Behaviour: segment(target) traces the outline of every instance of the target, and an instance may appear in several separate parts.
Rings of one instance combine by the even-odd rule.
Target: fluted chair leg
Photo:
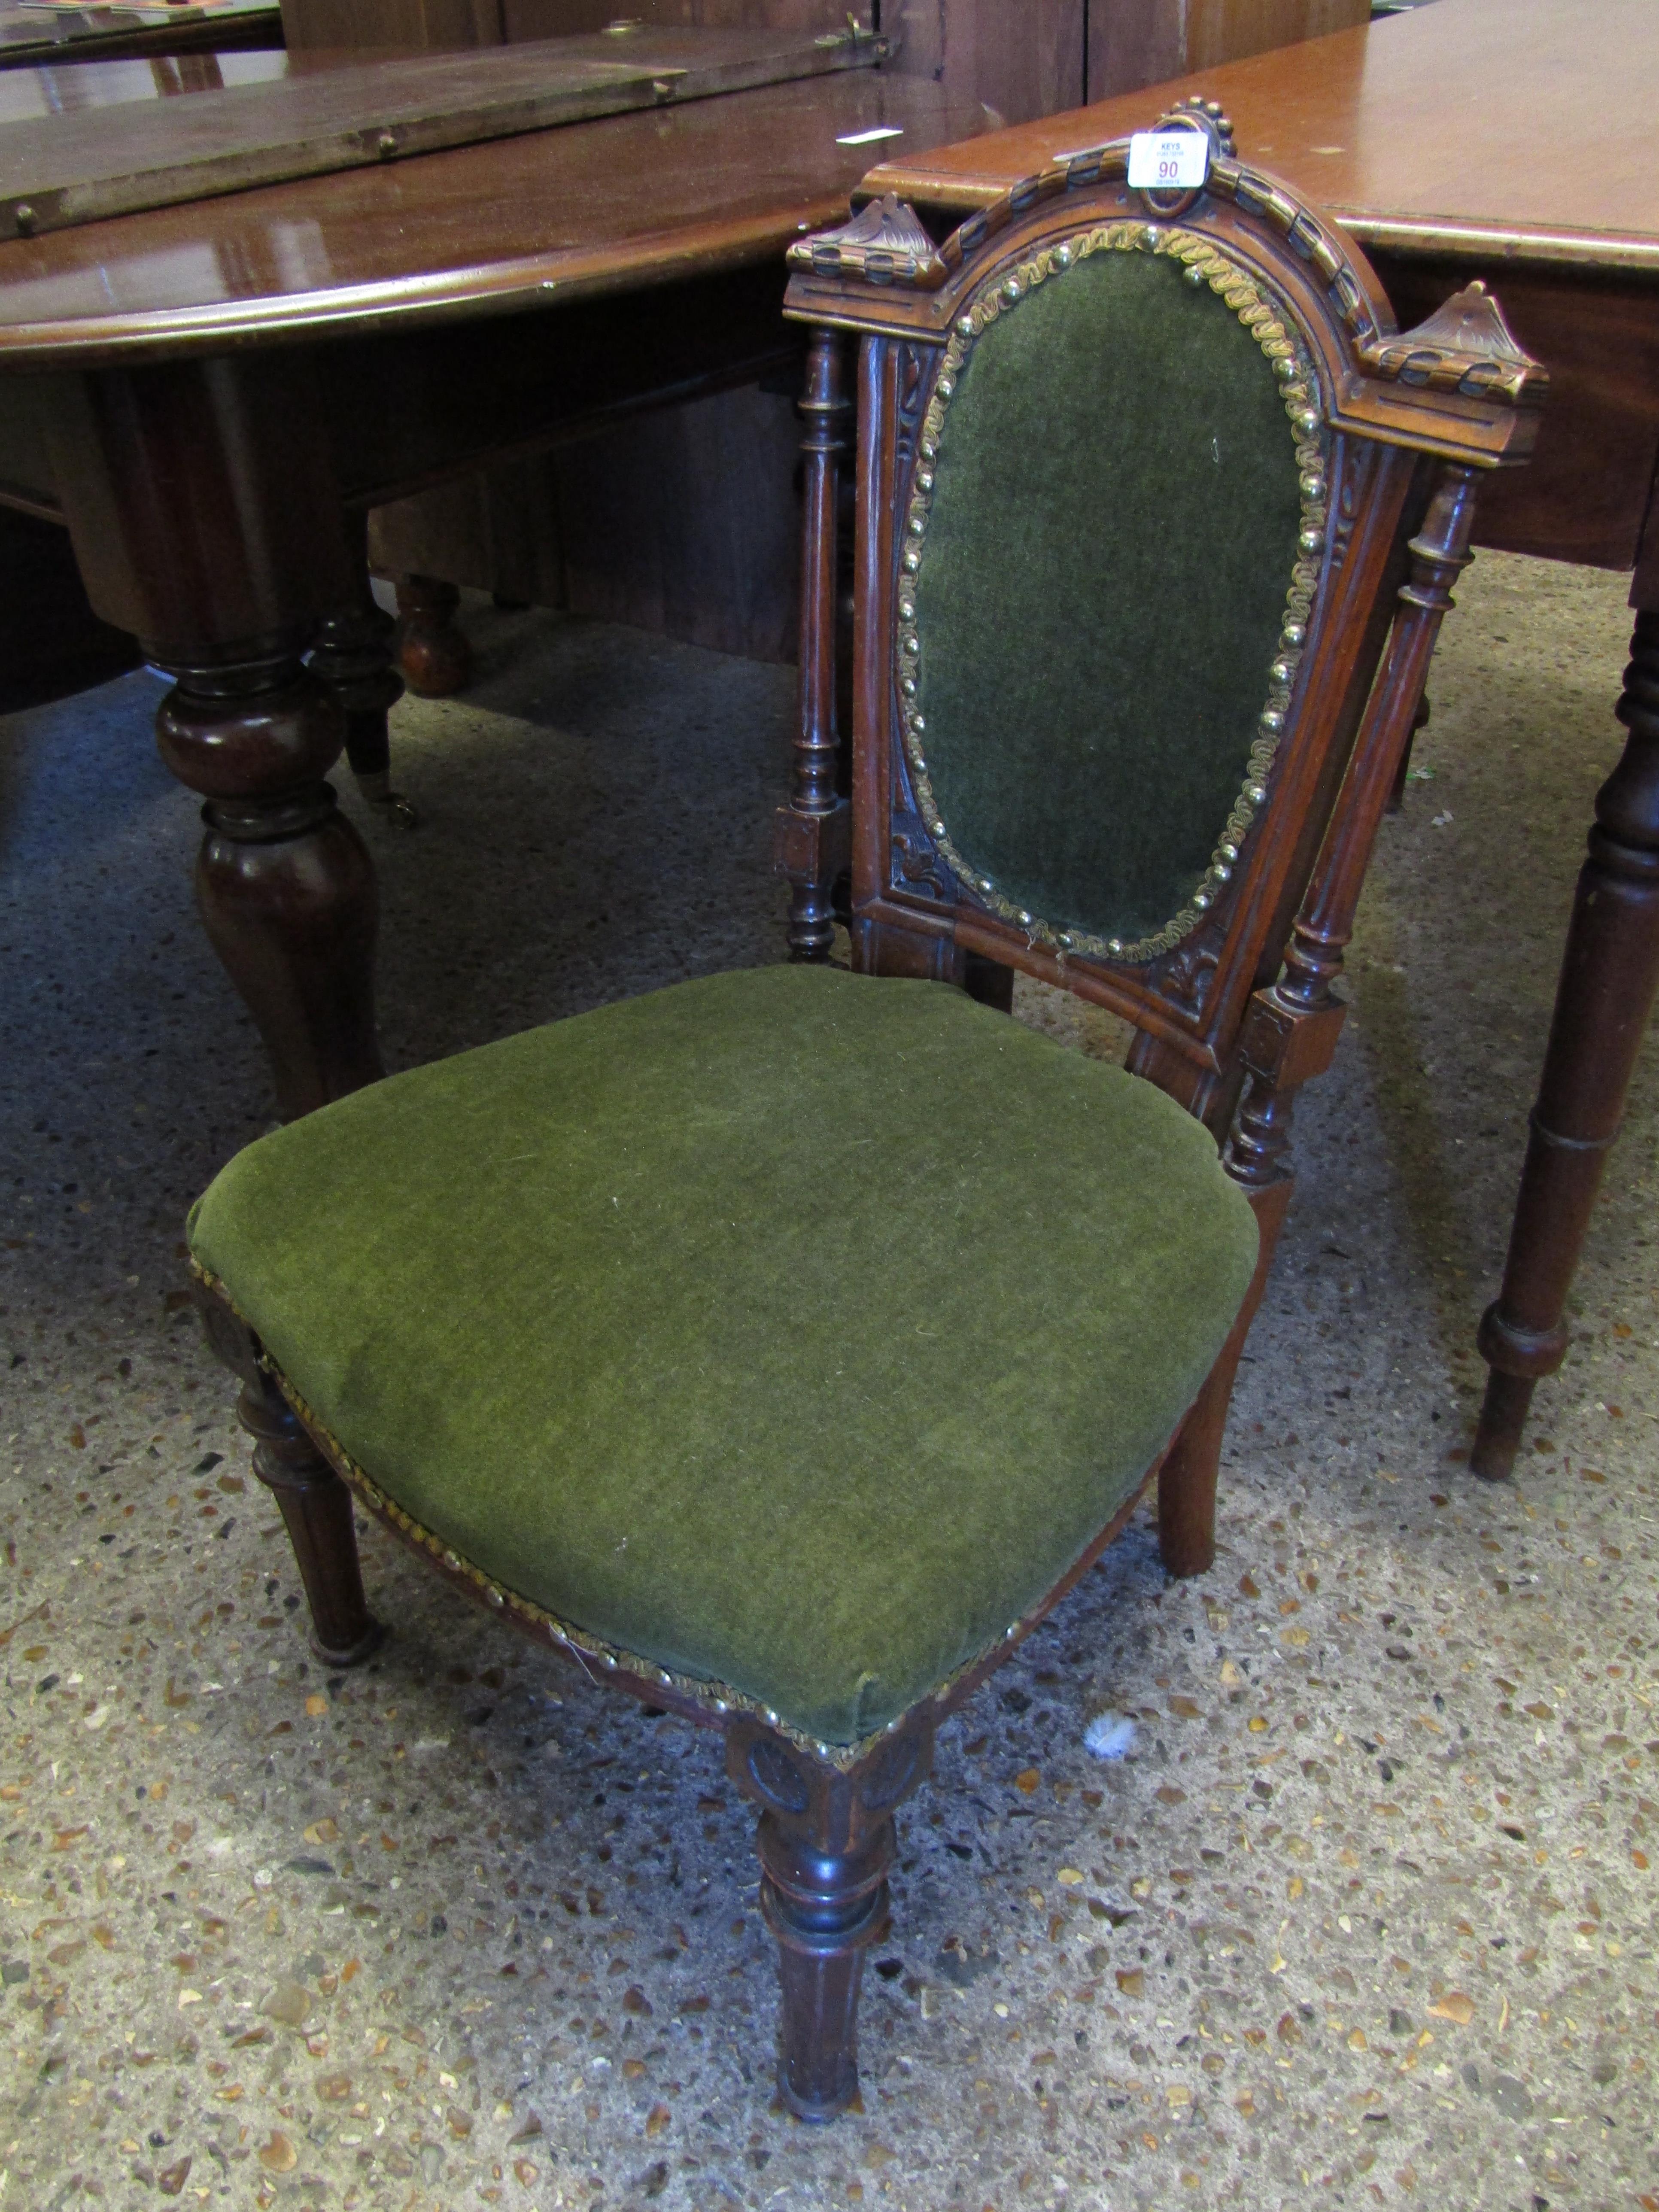
[[[856,2030],[865,1950],[886,1933],[890,1921],[887,1875],[896,1850],[893,1820],[884,1819],[844,1854],[814,1848],[767,1812],[758,1824],[763,1911],[778,1944],[782,2003],[779,2087],[786,2105],[802,2119],[827,2122],[848,2107],[858,2093]]]

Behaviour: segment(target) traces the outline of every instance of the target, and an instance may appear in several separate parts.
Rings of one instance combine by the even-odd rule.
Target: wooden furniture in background
[[[823,33],[843,29],[852,11],[868,27],[896,37],[901,73],[927,77],[962,97],[984,100],[1006,122],[1074,104],[1083,95],[1087,0],[1023,0],[1017,9],[1004,0],[885,0],[850,11],[843,0],[638,0],[624,8],[606,0],[284,0],[283,18],[290,50],[338,46],[459,48],[598,32],[617,21],[634,19],[649,27],[738,27]],[[1328,6],[1331,0],[1289,0],[1293,8]]]
[[[893,35],[899,47],[896,67],[983,101],[1009,125],[1281,46],[1357,26],[1369,19],[1370,0],[864,0],[856,13],[872,28]],[[599,30],[629,18],[653,26],[740,27],[819,31],[842,27],[849,14],[843,0],[632,0],[624,7],[616,0],[283,0],[282,15],[290,51],[322,47],[459,49]]]
[[[961,137],[982,119],[930,84],[850,72],[234,195],[0,246],[0,490],[66,521],[94,609],[177,677],[158,725],[164,758],[208,805],[198,887],[208,931],[270,1050],[282,1113],[291,1117],[379,1076],[371,977],[376,906],[373,864],[323,781],[387,662],[345,517],[672,399],[791,372],[799,343],[781,318],[786,246],[842,214],[868,152],[841,141],[896,120],[921,143]],[[323,623],[336,690],[303,659]]]
[[[18,0],[0,0],[0,70],[35,68],[54,64],[133,58],[160,58],[247,50],[280,50],[284,40],[278,0],[254,0],[229,12],[199,13],[184,9],[171,21],[145,21],[131,9],[94,4],[73,12],[45,11],[18,5]]]
[[[904,210],[797,247],[789,311],[811,328],[800,745],[783,844],[820,893],[834,866],[837,472],[850,415],[847,332],[859,338],[854,949],[863,975],[777,966],[681,985],[410,1074],[264,1139],[228,1165],[192,1217],[191,1256],[210,1338],[243,1383],[242,1417],[293,1536],[321,1656],[342,1666],[374,1649],[346,1488],[459,1590],[596,1678],[722,1735],[728,1776],[760,1811],[761,1907],[780,1947],[782,2100],[801,2118],[830,2120],[857,2095],[856,2024],[864,1951],[886,1934],[895,1809],[928,1778],[936,1732],[1088,1570],[1155,1478],[1164,1566],[1186,1576],[1212,1565],[1217,1465],[1231,1385],[1289,1196],[1288,1123],[1295,1091],[1328,1065],[1345,1010],[1334,988],[1366,862],[1468,537],[1478,477],[1527,452],[1541,381],[1478,287],[1429,328],[1399,337],[1377,283],[1333,228],[1232,155],[1215,118],[1187,117],[1213,144],[1211,189],[1155,200],[1127,189],[1123,146],[1058,169],[933,251]],[[1023,454],[1030,545],[1050,548],[1059,630],[1085,646],[1062,670],[1006,653],[976,756],[999,785],[1102,839],[1132,810],[1184,888],[1150,958],[1093,936],[1133,893],[1092,873],[1082,903],[1016,915],[1000,892],[1004,813],[939,823],[927,777],[964,732],[921,721],[916,684],[975,650],[1006,581],[1003,480],[974,482],[988,447]],[[1122,650],[1121,609],[1156,578],[1170,589],[1182,683],[1226,732],[1220,782],[1194,819],[1158,714],[1135,714],[1121,752],[1048,744],[1056,715],[1089,727],[1109,657],[1157,693],[1174,674],[1162,643]],[[964,1002],[975,956],[1107,1004],[1137,1024],[1136,1081]],[[1183,626],[1221,562],[1248,572],[1254,674],[1239,683],[1235,599]],[[797,896],[799,949],[825,951],[828,915]],[[1243,1060],[1251,1080],[1236,1119],[1218,1108],[1224,1071]],[[412,1375],[442,1421],[388,1414]],[[1113,343],[1143,313],[1157,319],[1157,356]],[[1007,410],[989,424],[963,416],[987,375]],[[1224,1164],[1182,1108],[1231,1128]],[[933,1340],[925,1358],[893,1353],[895,1328]],[[937,584],[928,558],[947,527],[958,532]],[[573,1317],[547,1364],[545,1312]],[[1083,469],[1108,513],[1079,514]],[[362,1170],[396,1146],[396,1183]],[[1081,436],[1049,441],[1050,401]],[[1215,861],[1189,882],[1193,838]],[[1194,526],[1171,542],[1166,500]]]
[[[287,71],[264,82],[227,88],[177,108],[137,100],[88,115],[50,115],[11,125],[0,137],[0,240],[314,175],[330,175],[623,112],[657,111],[734,91],[871,66],[884,52],[884,41],[847,27],[823,36],[775,31],[652,30],[538,40],[517,50],[364,59],[345,55],[332,68]]]
[[[1622,761],[1598,798],[1589,858],[1579,883],[1502,1289],[1482,1321],[1479,1343],[1492,1371],[1471,1464],[1492,1478],[1510,1471],[1536,1379],[1559,1368],[1566,1347],[1565,1302],[1659,980],[1659,175],[1640,133],[1607,132],[1610,101],[1644,112],[1659,100],[1659,18],[1646,0],[1602,0],[1588,10],[1569,0],[1441,0],[1392,20],[1193,77],[1168,93],[1201,92],[1224,100],[1242,139],[1300,190],[1321,200],[1365,247],[1402,321],[1419,319],[1474,276],[1501,284],[1506,314],[1522,343],[1549,368],[1553,392],[1534,464],[1482,501],[1479,543],[1634,573],[1635,634],[1617,714],[1631,733]],[[915,162],[902,157],[877,168],[863,189],[903,194],[944,227],[1043,166],[1057,146],[1046,124]],[[1138,103],[1113,100],[1066,120],[1059,135],[1071,145],[1128,129]]]
[[[1364,25],[1370,20],[1370,0],[1090,0],[1086,100],[1092,102],[1170,80],[1194,70],[1211,70],[1226,63]]]
[[[141,28],[130,51],[124,33],[111,30],[112,11],[94,10],[83,16],[42,17],[0,0],[0,125],[80,115],[90,111],[262,79],[286,68],[276,2],[263,11],[185,21],[170,40],[159,30]],[[139,663],[136,641],[100,620],[92,610],[55,511],[25,499],[10,504],[0,489],[0,714],[67,696],[125,672]]]
[[[704,402],[684,422],[653,424],[643,455],[628,431],[605,433],[583,447],[568,447],[511,479],[480,477],[373,518],[370,544],[377,570],[397,578],[416,572],[535,602],[668,631],[690,641],[766,659],[793,657],[796,594],[793,495],[780,463],[794,439],[790,394],[753,391]],[[1008,125],[1074,106],[1083,100],[1365,19],[1362,0],[863,0],[858,15],[896,41],[892,73],[928,79]],[[343,43],[460,46],[598,30],[621,17],[653,25],[756,26],[827,33],[846,25],[848,0],[285,0],[284,18],[291,49]]]

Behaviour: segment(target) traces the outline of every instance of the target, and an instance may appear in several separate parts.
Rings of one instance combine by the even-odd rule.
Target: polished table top
[[[965,137],[986,122],[980,106],[927,82],[865,70],[636,113],[116,219],[0,246],[0,368],[82,368],[103,362],[217,350],[237,338],[343,335],[539,307],[775,258],[794,237],[841,218],[877,147],[904,138],[922,148]]]
[[[278,0],[235,0],[235,4],[208,9],[187,7],[91,5],[70,10],[31,7],[18,0],[0,0],[0,70],[50,62],[53,57],[155,50],[159,54],[180,48],[246,42],[279,47],[283,38]]]
[[[866,188],[917,202],[973,208],[1066,152],[1128,133],[1150,120],[1148,103],[1198,93],[1225,106],[1242,158],[1271,170],[1334,216],[1365,246],[1409,253],[1659,272],[1659,169],[1650,119],[1659,108],[1659,9],[1651,0],[1437,0],[1437,3],[1322,39],[1263,54],[912,161],[902,149],[872,173]]]

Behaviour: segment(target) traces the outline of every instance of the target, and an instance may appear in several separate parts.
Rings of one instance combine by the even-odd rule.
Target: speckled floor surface
[[[191,918],[192,809],[154,758],[148,677],[0,726],[0,944],[4,1081],[0,1539],[0,2205],[374,2207],[1659,2207],[1654,1897],[1659,1832],[1655,1424],[1659,1413],[1659,1273],[1650,1242],[1659,1088],[1646,1065],[1579,1285],[1570,1364],[1544,1389],[1519,1480],[1490,1489],[1462,1465],[1480,1377],[1471,1332],[1497,1273],[1583,823],[1619,738],[1608,708],[1629,627],[1617,578],[1484,556],[1467,580],[1434,674],[1435,718],[1368,892],[1340,1065],[1301,1113],[1299,1195],[1234,1413],[1214,1571],[1169,1585],[1141,1525],[948,1732],[935,1784],[905,1812],[893,1934],[866,1985],[863,2110],[819,2132],[782,2118],[770,2091],[775,1992],[748,1834],[709,1740],[599,1696],[447,1595],[376,1532],[364,1544],[370,1598],[397,1632],[371,1669],[331,1679],[307,1658],[293,1563],[178,1288],[187,1201],[270,1110],[260,1059]],[[395,1066],[695,971],[779,957],[782,932],[765,854],[792,720],[788,676],[611,629],[473,610],[486,675],[467,702],[398,710],[398,774],[426,816],[412,836],[370,825],[386,890],[383,1030]],[[1103,1764],[1081,1741],[1102,1712],[1132,1724],[1128,1756]],[[1032,994],[1021,1010],[1104,1049],[1101,1030]]]

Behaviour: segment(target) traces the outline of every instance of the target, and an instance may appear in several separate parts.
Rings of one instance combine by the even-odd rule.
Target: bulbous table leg
[[[426,575],[410,574],[399,578],[397,586],[398,605],[403,625],[399,656],[402,675],[410,690],[420,697],[447,697],[462,691],[471,680],[472,671],[471,648],[455,619],[460,596],[455,585]]]
[[[378,916],[377,887],[369,856],[324,779],[344,743],[345,715],[318,678],[303,667],[297,639],[204,666],[171,666],[177,683],[157,712],[158,745],[166,764],[203,799],[205,833],[195,872],[198,904],[211,943],[252,1015],[270,1057],[282,1115],[291,1119],[378,1079],[383,1073],[374,1032],[372,963]]]
[[[121,363],[41,379],[40,402],[58,490],[90,599],[103,618],[140,640],[145,658],[176,678],[156,720],[160,751],[169,768],[206,803],[196,888],[209,936],[254,1018],[271,1057],[282,1112],[295,1116],[379,1077],[370,974],[378,906],[372,863],[325,780],[346,740],[345,714],[302,660],[321,617],[362,598],[362,558],[347,524],[315,361],[298,349],[245,349],[173,362]]]

